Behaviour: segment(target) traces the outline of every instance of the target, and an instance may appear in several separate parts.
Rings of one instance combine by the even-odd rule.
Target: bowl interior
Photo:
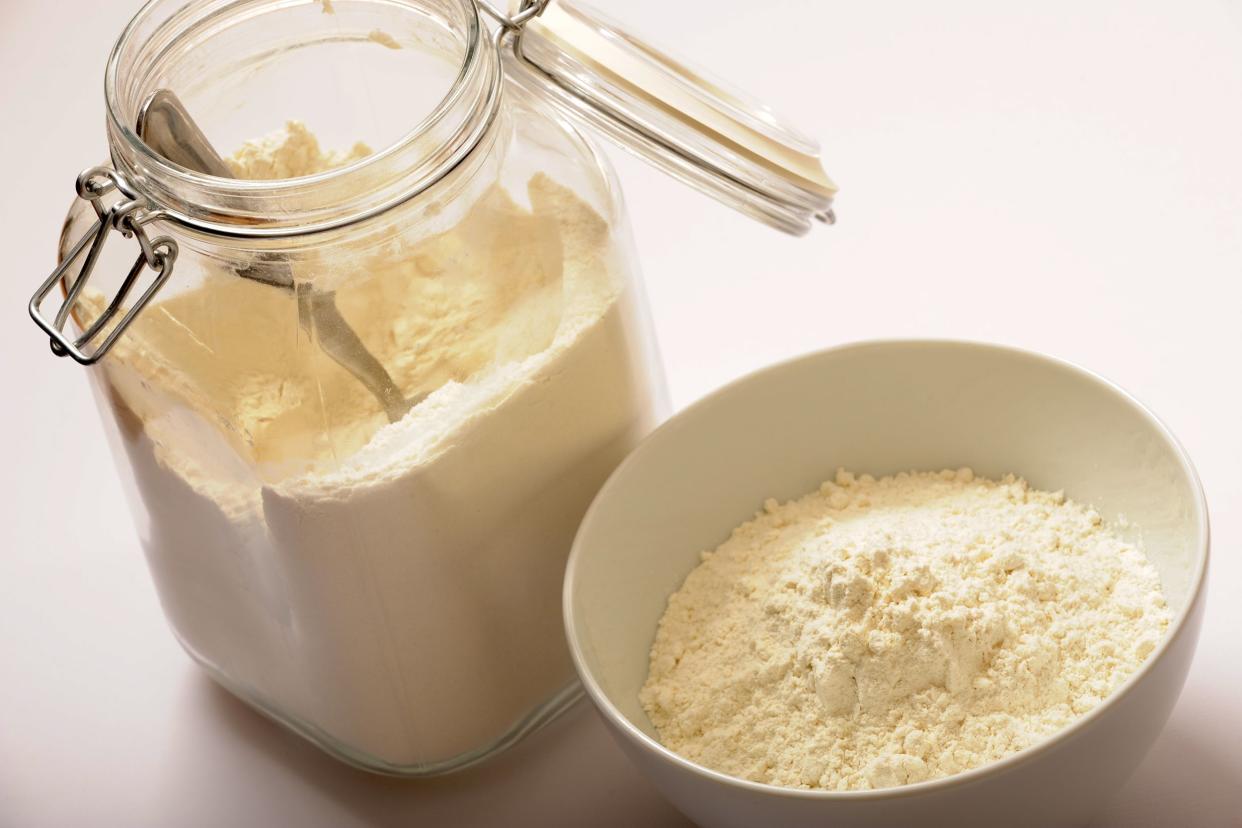
[[[633,725],[654,738],[656,734],[637,698],[648,670],[648,652],[667,599],[697,562],[700,551],[718,546],[735,526],[749,519],[768,496],[784,500],[807,493],[841,467],[877,475],[966,465],[993,479],[1013,471],[1041,489],[1064,489],[1070,497],[1095,507],[1107,521],[1126,523],[1121,534],[1141,542],[1158,570],[1171,608],[1177,616],[1190,600],[1204,546],[1205,518],[1194,473],[1178,446],[1154,418],[1121,391],[1081,369],[1034,354],[994,346],[949,342],[878,342],[824,351],[767,369],[729,385],[677,415],[644,442],[616,472],[598,496],[579,530],[566,579],[567,629],[581,672]]]

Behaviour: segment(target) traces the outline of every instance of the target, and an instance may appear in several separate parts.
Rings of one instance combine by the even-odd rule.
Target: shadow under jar
[[[559,595],[565,559],[580,518],[607,475],[668,410],[663,382],[617,184],[601,154],[572,124],[584,120],[688,182],[757,218],[794,233],[829,215],[833,187],[819,169],[815,148],[771,117],[630,38],[584,7],[527,2],[514,18],[465,0],[322,0],[315,2],[153,0],[127,26],[108,61],[105,85],[111,165],[84,172],[60,244],[61,266],[30,303],[57,353],[88,365],[164,610],[182,646],[212,677],[248,703],[347,762],[380,773],[415,776],[446,772],[485,758],[551,719],[580,695],[562,633]],[[156,90],[173,90],[233,173],[227,179],[176,165],[142,142],[135,124]],[[658,75],[672,103],[648,100],[649,78],[624,79],[626,57],[589,51],[619,47]],[[715,115],[684,117],[686,89],[710,89]],[[55,320],[41,310],[54,286],[65,299]],[[102,244],[115,231],[139,241]]]

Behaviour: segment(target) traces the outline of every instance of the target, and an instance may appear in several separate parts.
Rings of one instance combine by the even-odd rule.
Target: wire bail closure
[[[144,201],[126,196],[108,208],[102,204],[104,197],[115,190],[125,196],[131,189],[112,168],[101,166],[87,169],[76,178],[76,196],[89,202],[96,213],[96,222],[77,242],[52,273],[38,288],[29,302],[28,309],[33,320],[50,338],[51,352],[60,357],[69,356],[82,365],[92,365],[104,357],[125,330],[171,276],[178,253],[178,244],[167,235],[150,239],[144,226],[158,218],[158,214],[148,211]],[[114,230],[138,242],[140,252],[117,292],[103,312],[76,339],[66,333],[65,326],[93,271],[108,235]],[[42,304],[80,258],[82,262],[76,279],[67,287],[64,300],[52,319],[43,313]],[[116,315],[146,267],[154,271],[155,277],[136,302],[110,331],[103,331]],[[83,349],[97,339],[98,343],[90,353]]]
[[[522,0],[519,11],[511,17],[498,9],[487,0],[477,0],[480,10],[500,24],[503,29],[510,32],[517,32],[529,21],[543,13],[550,0]]]

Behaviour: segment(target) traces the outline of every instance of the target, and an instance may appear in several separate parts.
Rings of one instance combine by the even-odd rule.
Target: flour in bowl
[[[810,789],[855,790],[903,785],[955,774],[1004,757],[1047,738],[1096,706],[1134,672],[1161,640],[1171,619],[1156,572],[1141,550],[1117,537],[1094,511],[1054,493],[1032,490],[1022,479],[985,480],[965,470],[903,474],[880,479],[841,471],[816,492],[784,504],[772,501],[701,561],[669,601],[651,652],[650,673],[640,697],[664,744],[689,759],[721,772],[764,783]]]

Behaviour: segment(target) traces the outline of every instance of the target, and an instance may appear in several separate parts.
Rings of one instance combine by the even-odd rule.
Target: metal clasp
[[[522,0],[518,13],[511,16],[498,9],[487,0],[477,0],[480,9],[495,20],[507,32],[515,32],[520,31],[524,24],[531,19],[540,15],[551,0]]]
[[[102,198],[115,189],[125,196],[128,189],[115,171],[107,167],[93,167],[79,174],[76,184],[78,197],[89,201],[97,216],[95,224],[74,246],[31,298],[28,308],[32,319],[50,338],[51,351],[58,356],[70,356],[82,365],[91,365],[103,357],[171,275],[178,252],[177,242],[165,235],[151,240],[143,227],[157,215],[146,210],[143,201],[127,197],[109,207],[103,207]],[[75,339],[65,332],[65,325],[92,273],[104,243],[112,230],[138,241],[140,252],[124,281],[104,311]],[[116,315],[145,268],[153,270],[155,277],[136,302],[89,353],[82,349],[103,333],[108,324]],[[77,277],[69,287],[64,300],[53,318],[49,319],[42,311],[42,304],[56,285],[84,254],[84,259]]]

